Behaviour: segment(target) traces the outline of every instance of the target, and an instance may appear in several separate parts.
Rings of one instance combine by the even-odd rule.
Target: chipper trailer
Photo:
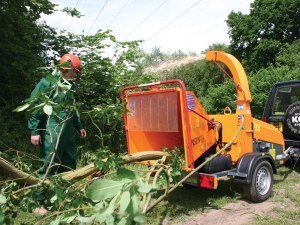
[[[159,82],[126,87],[122,90],[121,97],[123,102],[125,101],[128,112],[124,116],[124,122],[128,149],[128,153],[132,154],[145,151],[160,151],[165,148],[171,149],[175,147],[183,149],[185,165],[182,169],[183,186],[194,186],[217,189],[219,177],[234,177],[234,181],[243,184],[246,197],[255,202],[262,202],[270,196],[273,184],[273,174],[277,174],[277,168],[285,163],[288,157],[288,149],[286,150],[282,133],[272,125],[252,117],[250,104],[251,98],[247,77],[241,64],[234,56],[220,51],[207,51],[205,60],[214,62],[218,66],[220,61],[227,66],[232,75],[231,80],[235,83],[237,96],[235,113],[228,107],[224,108],[224,113],[219,115],[209,115],[203,107],[193,92],[186,90],[184,83],[180,80],[168,80]],[[145,164],[151,164],[151,161],[146,161]]]

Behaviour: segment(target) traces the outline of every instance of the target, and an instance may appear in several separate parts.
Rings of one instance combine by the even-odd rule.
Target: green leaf
[[[131,180],[127,180],[115,181],[106,179],[102,179],[94,182],[88,187],[87,192],[87,197],[91,199],[92,201],[96,202],[110,198],[114,197],[117,194],[122,190],[124,184],[132,182]]]
[[[131,216],[138,215],[136,214],[141,213],[142,210],[141,205],[141,200],[140,202],[137,189],[134,185],[129,191],[131,196],[131,200],[129,205],[127,211]]]
[[[51,74],[46,74],[45,78],[46,80],[47,81],[51,83],[56,83],[57,81],[55,77]]]
[[[116,41],[115,37],[111,35],[110,36],[110,40],[114,42]]]
[[[74,211],[72,211],[64,213],[62,217],[61,218],[61,224],[65,224],[66,223],[68,224],[75,220],[78,215],[78,212]],[[66,207],[68,207],[67,204]]]
[[[72,203],[74,208],[75,208],[79,207],[80,203],[81,198],[80,200],[80,198],[77,198],[73,200]]]
[[[72,222],[76,217],[76,215],[72,216],[69,217],[65,219],[67,219],[66,222],[68,224]]]
[[[131,171],[125,168],[118,168],[117,173],[118,177],[120,178],[135,179],[136,177],[134,173],[134,172]]]
[[[5,204],[6,202],[6,197],[4,195],[0,194],[0,204]]]
[[[25,104],[21,106],[20,106],[13,110],[13,112],[18,112],[22,111],[26,109],[31,105],[27,103],[28,104]]]
[[[55,91],[53,95],[53,98],[57,96],[58,94],[58,88],[56,86]]]
[[[119,221],[118,221],[117,225],[130,225],[131,223],[128,218],[129,217],[121,217],[123,218]]]
[[[120,204],[120,208],[119,211],[122,216],[125,212],[125,211],[127,208],[130,202],[130,195],[129,191],[125,191],[125,193],[124,191],[121,197],[121,199],[119,203]]]
[[[112,212],[108,210],[108,207],[104,208],[100,209],[100,210],[96,215],[96,219],[100,224],[104,223],[105,219],[106,221],[106,216],[109,212],[110,213]]]
[[[51,203],[55,202],[57,199],[57,194],[55,194],[50,200]]]
[[[134,221],[140,224],[143,224],[144,223],[145,215],[140,213],[138,214],[134,217]]]
[[[61,217],[58,217],[57,219],[51,222],[50,221],[50,225],[59,225],[61,221]]]
[[[46,105],[43,107],[43,111],[46,112],[44,113],[50,116],[51,114],[52,116],[53,109],[51,105]]]
[[[0,224],[3,224],[5,217],[1,209],[0,210]]]
[[[59,67],[63,67],[67,69],[71,69],[71,66],[69,62],[63,62],[57,65]]]
[[[46,104],[44,103],[42,103],[38,105],[33,108],[38,109],[40,108],[44,105]]]
[[[102,222],[103,224],[106,218],[106,214],[103,214],[107,211],[101,211],[96,214],[96,220],[101,224]]]
[[[57,85],[62,91],[66,91],[71,89],[72,85],[70,83],[69,85],[69,81],[67,84],[58,82]]]
[[[59,202],[60,203],[61,203],[65,200],[66,196],[65,192],[64,191],[64,190],[57,188],[59,189],[56,189],[57,198]]]
[[[89,217],[82,217],[80,216],[76,217],[76,221],[77,220],[81,222],[88,223],[92,222],[95,218],[95,215],[93,215]]]
[[[140,180],[138,183],[138,191],[142,193],[149,193],[151,190],[153,186],[154,185],[150,185],[145,183]]]
[[[110,211],[114,211],[116,200],[118,199],[119,195],[115,195],[115,197],[110,201],[109,208]]]
[[[106,217],[106,225],[114,225],[114,216],[113,218],[112,214],[107,214]]]
[[[94,163],[97,168],[99,168],[99,170],[101,170],[105,164],[103,161],[99,160],[95,161]]]

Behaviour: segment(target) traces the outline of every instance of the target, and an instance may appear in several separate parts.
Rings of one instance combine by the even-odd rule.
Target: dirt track
[[[285,199],[285,202],[274,202],[268,201],[260,203],[255,203],[249,202],[245,200],[239,200],[235,203],[230,203],[220,209],[212,209],[207,213],[203,213],[193,216],[188,217],[184,222],[176,223],[169,218],[165,219],[162,224],[165,225],[207,225],[211,224],[216,225],[238,225],[247,224],[251,222],[256,215],[269,215],[269,216],[273,213],[272,210],[275,207],[288,210],[293,207],[293,203],[289,199]]]

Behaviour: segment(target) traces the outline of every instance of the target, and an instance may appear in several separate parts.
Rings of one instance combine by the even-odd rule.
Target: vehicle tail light
[[[218,183],[218,178],[216,176],[207,174],[198,174],[197,178],[198,180],[198,186],[200,187],[212,189],[217,189]]]

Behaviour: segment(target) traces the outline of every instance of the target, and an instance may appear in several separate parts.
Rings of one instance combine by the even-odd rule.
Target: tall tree
[[[250,10],[250,14],[243,14],[240,12],[231,12],[228,17],[227,24],[229,28],[229,35],[231,39],[230,48],[231,53],[237,57],[243,64],[247,71],[257,71],[261,68],[265,68],[272,64],[274,64],[276,56],[280,53],[280,47],[288,43],[290,44],[300,38],[300,0],[256,0],[251,5]]]
[[[0,76],[1,80],[0,85],[0,119],[1,125],[0,140],[13,141],[19,138],[20,129],[27,127],[20,121],[24,121],[23,116],[18,114],[12,113],[12,110],[29,94],[34,83],[39,80],[36,68],[44,64],[42,56],[47,50],[44,44],[46,39],[50,40],[54,31],[43,23],[38,23],[41,14],[51,14],[56,6],[47,0],[37,0],[33,1],[27,0],[22,0],[18,1],[12,0],[0,0],[0,19],[1,23],[0,30],[0,53],[1,51],[0,65],[1,71]],[[16,133],[11,131],[15,129]]]
[[[40,20],[42,14],[50,15],[54,12],[57,5],[48,0],[22,0],[18,1],[10,0],[0,0],[0,19],[1,23],[0,30],[0,47],[1,55],[0,62],[1,72],[0,76],[1,80],[0,85],[0,140],[5,140],[5,145],[0,145],[0,149],[6,145],[12,146],[12,143],[22,145],[22,143],[16,141],[24,138],[25,131],[27,131],[24,115],[12,113],[13,109],[18,106],[25,96],[29,96],[36,83],[42,78],[42,74],[36,69],[39,67],[49,65],[49,62],[56,58],[56,56],[66,52],[65,38],[53,28],[49,26],[43,21]],[[62,10],[72,16],[81,17],[80,13],[75,9],[69,8],[65,8]]]
[[[293,80],[300,79],[300,68],[299,61],[300,43],[300,39],[291,44],[287,44],[280,49],[280,55],[276,59],[276,67],[272,65],[267,68],[261,69],[257,73],[252,75],[249,80],[252,97],[253,101],[251,105],[252,111],[255,117],[260,118],[263,112],[268,95],[271,88],[276,82],[281,82],[287,80]]]

